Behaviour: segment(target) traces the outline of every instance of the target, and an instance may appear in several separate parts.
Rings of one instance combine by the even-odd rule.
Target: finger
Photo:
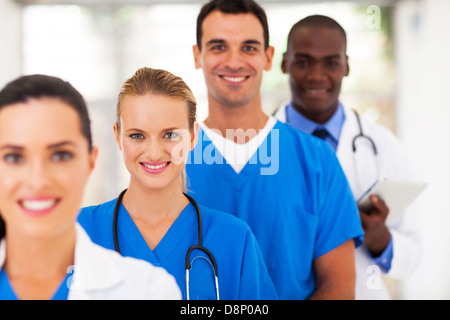
[[[375,208],[374,212],[375,211],[377,211],[377,213],[383,216],[387,216],[388,212],[389,214],[389,209],[386,204],[384,200],[378,197],[373,195],[371,198],[372,203]]]

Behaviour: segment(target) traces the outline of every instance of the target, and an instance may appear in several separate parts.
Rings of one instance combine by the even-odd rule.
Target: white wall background
[[[416,273],[406,283],[403,289],[403,297],[410,299],[450,299],[450,233],[448,229],[450,222],[450,210],[448,204],[450,197],[450,83],[449,77],[450,71],[450,0],[424,0],[418,1],[404,0],[397,3],[395,18],[396,34],[395,33],[398,84],[397,117],[397,133],[407,146],[413,170],[419,179],[427,181],[429,186],[425,192],[418,200],[421,212],[420,221],[424,239],[423,260]]]
[[[21,39],[21,7],[8,0],[0,0],[0,87],[3,87],[5,84],[19,75],[21,71]]]

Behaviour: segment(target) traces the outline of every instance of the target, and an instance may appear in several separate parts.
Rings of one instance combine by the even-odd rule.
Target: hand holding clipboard
[[[371,212],[372,204],[370,198],[371,195],[376,195],[384,201],[389,209],[389,213],[386,222],[388,224],[396,220],[399,216],[418,196],[426,187],[426,183],[384,178],[380,178],[357,200],[358,207],[363,211]]]

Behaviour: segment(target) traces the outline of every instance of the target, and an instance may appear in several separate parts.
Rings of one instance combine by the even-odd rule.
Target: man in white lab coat
[[[349,74],[348,58],[346,52],[346,34],[343,28],[334,20],[328,17],[315,15],[301,20],[292,27],[288,37],[287,50],[283,57],[282,66],[283,72],[288,74],[292,98],[291,102],[277,110],[275,117],[303,131],[317,136],[325,140],[336,152],[351,187],[354,196],[356,200],[380,177],[387,177],[399,179],[408,179],[407,161],[402,146],[392,132],[377,124],[366,121],[351,110],[343,106],[339,99],[342,79]],[[390,295],[381,275],[395,279],[402,279],[411,274],[417,265],[420,258],[420,238],[416,224],[416,212],[411,206],[396,220],[387,222],[389,209],[381,198],[372,197],[373,210],[369,212],[360,211],[361,219],[365,233],[364,244],[356,250],[356,299],[389,299]],[[364,137],[358,137],[354,142],[356,150],[353,150],[353,138],[364,132]]]

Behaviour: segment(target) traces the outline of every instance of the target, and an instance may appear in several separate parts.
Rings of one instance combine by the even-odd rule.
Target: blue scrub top
[[[230,215],[199,205],[202,219],[203,237],[203,244],[213,255],[217,263],[220,299],[226,299],[230,300],[243,299],[253,300],[260,299],[278,299],[277,294],[264,262],[261,251],[255,237],[246,223]],[[156,266],[160,266],[164,268],[175,277],[184,299],[186,299],[185,264],[186,253],[191,246],[198,244],[198,227],[196,210],[192,204],[188,204],[153,251],[148,246],[123,204],[119,207],[118,222],[118,237],[121,254],[145,260]],[[78,218],[79,222],[90,236],[92,241],[106,248],[114,250],[113,233],[113,216],[114,208],[117,198],[101,205],[83,208]],[[191,255],[192,267],[190,274],[190,299],[195,300],[216,299],[214,276],[213,269],[206,254],[198,250],[194,250]]]
[[[8,277],[4,269],[0,269],[0,300],[18,300],[18,298],[12,287]],[[52,300],[67,300],[69,292],[69,287],[67,283],[68,279],[73,274],[67,274],[63,280],[61,284],[55,292],[51,299]]]
[[[356,247],[362,243],[363,233],[358,210],[344,173],[334,152],[325,142],[302,132],[278,121],[258,150],[238,175],[218,151],[204,131],[200,130],[198,143],[190,155],[186,169],[190,184],[188,186],[189,193],[205,206],[234,214],[249,225],[258,240],[268,269],[280,299],[307,299],[315,289],[315,275],[312,267],[313,260],[334,249],[350,239],[354,239]]]

